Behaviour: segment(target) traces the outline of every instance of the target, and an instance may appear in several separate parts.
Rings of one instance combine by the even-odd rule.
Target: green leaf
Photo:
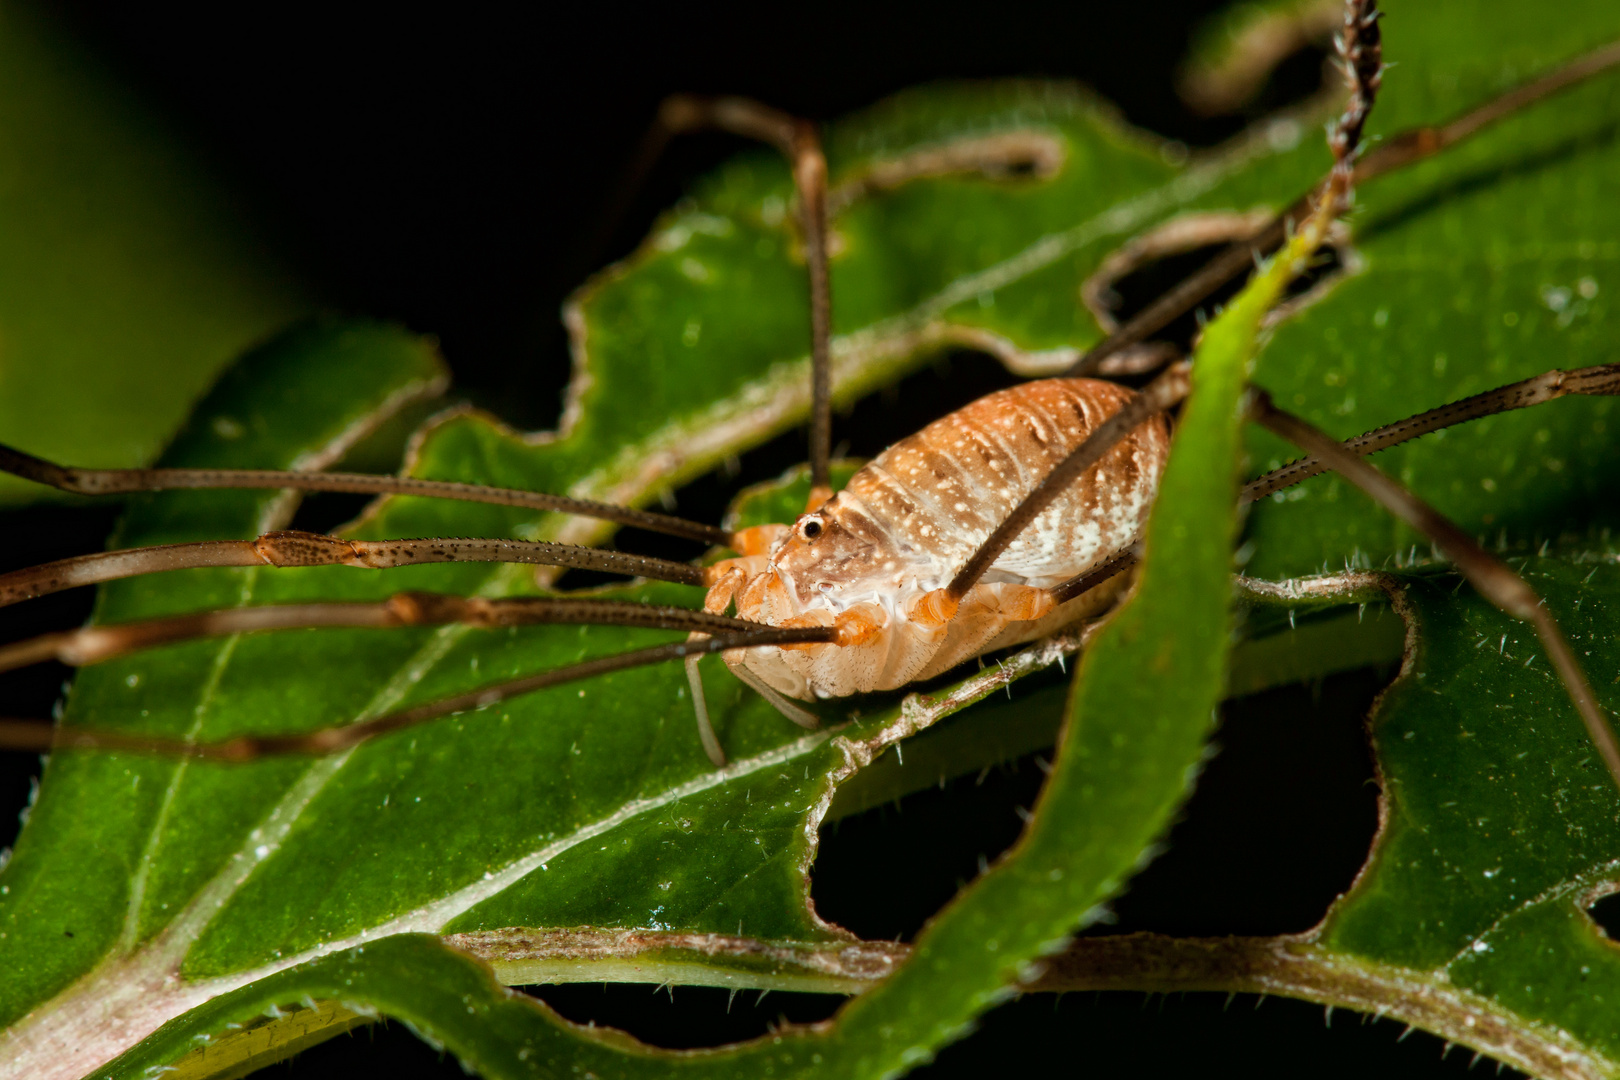
[[[308,296],[265,256],[264,240],[243,226],[245,214],[179,140],[27,4],[7,3],[0,13],[0,341],[0,442],[80,466],[131,466],[151,463],[222,368],[242,350],[310,308]],[[0,504],[52,497],[47,488],[0,476]]]
[[[109,1075],[171,1060],[178,1051],[289,996],[338,997],[350,1009],[380,1009],[409,1020],[487,1076],[556,1075],[572,1068],[616,1076],[679,1068],[705,1075],[801,1074],[816,1071],[875,1078],[921,1062],[1021,981],[1120,886],[1184,797],[1221,691],[1228,640],[1228,559],[1221,547],[1204,543],[1211,520],[1225,520],[1228,538],[1236,532],[1233,502],[1243,377],[1262,315],[1287,279],[1281,266],[1256,284],[1210,332],[1199,354],[1197,385],[1184,415],[1148,533],[1142,578],[1132,603],[1095,638],[1083,661],[1070,705],[1071,729],[1029,831],[1014,853],[957,898],[918,939],[910,962],[846,1008],[830,1031],[782,1036],[705,1055],[666,1056],[559,1022],[540,1006],[504,997],[489,980],[425,942],[394,937],[333,954],[306,947],[304,965],[280,969],[266,954],[265,927],[275,914],[262,906],[241,912],[234,897],[217,917],[238,932],[224,938],[205,931],[185,961],[188,976],[211,976],[222,992],[249,986],[173,1023],[149,1044],[111,1066]],[[728,876],[724,898],[752,891],[743,910],[755,914],[790,905],[758,893],[773,875],[767,853],[743,852],[752,886],[737,881],[723,842],[733,832],[755,840],[776,821],[801,836],[812,797],[919,719],[915,705],[885,719],[887,734],[865,720],[837,738],[810,736],[650,798],[645,794],[563,842],[502,868],[484,903],[443,904],[432,918],[454,932],[545,913],[549,925],[570,926],[643,892],[649,878],[668,874],[655,915],[682,929],[709,929],[718,901],[698,880]],[[311,900],[322,877],[350,903],[362,884],[320,856],[344,815],[321,813],[320,843],[299,852],[299,867],[314,865],[289,894]],[[748,927],[756,935],[792,940],[832,934],[809,924],[801,905],[799,922]],[[360,750],[396,762],[386,773],[400,776],[401,740]],[[569,690],[548,709],[548,724],[566,722]],[[1143,667],[1177,670],[1181,679],[1141,679]],[[594,765],[598,790],[612,762],[603,754]],[[283,909],[290,890],[258,889]],[[682,833],[705,839],[694,851],[680,851]],[[591,793],[577,782],[566,795],[577,804]],[[739,823],[730,830],[712,821],[722,811]],[[555,744],[547,756],[567,762],[570,751]],[[302,943],[274,938],[268,940],[290,953]],[[808,760],[803,786],[791,769]],[[410,750],[436,733],[412,737]],[[852,739],[874,731],[864,748]],[[370,844],[387,844],[372,827]]]
[[[34,1032],[65,1024],[100,993],[176,968],[190,981],[184,994],[145,1000],[145,1009],[185,1009],[194,993],[214,993],[373,936],[421,928],[473,933],[512,926],[644,926],[812,943],[849,940],[805,908],[806,814],[820,812],[834,779],[896,737],[980,698],[1038,661],[1031,659],[974,679],[922,709],[881,709],[841,735],[798,736],[720,670],[709,673],[719,729],[737,764],[718,775],[705,763],[692,732],[679,671],[645,671],[517,701],[312,763],[274,759],[239,769],[108,755],[58,754],[8,875],[8,947],[31,974],[7,987],[6,1012],[16,1018],[104,958],[121,957],[108,983],[83,983],[27,1021]],[[481,635],[454,628],[403,634],[287,634],[198,643],[90,670],[76,684],[65,720],[211,739],[229,732],[307,730],[648,640],[647,633],[559,627]],[[739,416],[731,439],[761,439],[775,429],[783,402],[803,393],[794,375],[775,375],[779,398],[761,402],[747,372],[712,365],[713,380],[631,358],[611,337],[638,324],[600,313],[627,296],[663,312],[670,298],[634,276],[659,277],[710,233],[681,218],[585,307],[590,378],[565,438],[530,445],[473,416],[440,424],[416,451],[417,471],[536,486],[625,446],[572,488],[621,471],[638,483],[681,470],[652,448],[695,442],[693,417]],[[382,595],[405,587],[494,594],[534,589],[526,570],[452,565],[387,573],[197,571],[125,582],[106,590],[99,615],[120,618],[243,603]],[[978,115],[964,93],[942,92],[935,117],[917,107],[900,114],[936,138],[942,121],[1005,122],[1010,101],[1034,102],[1069,122],[1075,162],[1056,195],[1072,201],[1080,174],[1125,160],[1162,177],[1164,166],[1112,132],[1085,102],[1016,88],[993,91]],[[149,499],[121,526],[121,544],[250,534],[263,525],[264,496],[180,492]],[[370,513],[360,535],[440,535],[537,530],[503,510],[399,499]],[[232,425],[239,403],[213,400],[195,417],[195,432],[263,431],[273,442],[246,437],[230,463],[272,465],[297,448],[274,437],[276,423]],[[1116,863],[1080,890],[1101,897],[1131,865],[1160,813],[1107,848]],[[1009,190],[987,181],[946,180],[942,188],[970,200],[1007,199]],[[39,901],[90,873],[110,880],[92,899]],[[872,354],[860,378],[895,377],[913,357]],[[179,441],[167,461],[191,464],[216,450],[206,439]],[[1030,944],[1051,940],[1084,911],[1060,906]],[[696,602],[691,590],[664,585],[633,590],[641,598]],[[262,408],[290,422],[309,402],[266,396]],[[89,812],[113,791],[129,806],[113,820]],[[966,996],[964,1018],[989,1001],[990,984]],[[68,949],[43,947],[63,934],[63,918],[75,923]],[[993,970],[1024,962],[1011,947]],[[918,1032],[919,1045],[936,1046],[942,1033]],[[254,357],[241,377],[265,379]],[[1089,205],[1119,194],[1105,185]],[[320,360],[306,356],[305,386]],[[682,262],[677,281],[699,280]],[[991,257],[1024,243],[1017,234]]]
[[[1583,910],[1597,897],[1620,887],[1620,800],[1559,680],[1549,669],[1532,629],[1502,614],[1448,577],[1410,577],[1397,594],[1418,635],[1418,648],[1374,715],[1373,730],[1385,779],[1388,816],[1366,871],[1325,923],[1320,940],[1327,951],[1423,973],[1424,981],[1477,994],[1529,1026],[1566,1032],[1594,1059],[1620,1063],[1620,1042],[1613,1019],[1620,992],[1620,955]],[[1608,551],[1569,558],[1533,557],[1517,567],[1555,614],[1595,682],[1611,717],[1620,703],[1611,675],[1620,665],[1613,628],[1620,617],[1620,569]]]
[[[82,1037],[85,1018],[122,994],[147,1024],[292,964],[368,938],[422,927],[472,932],[516,926],[630,925],[850,945],[849,937],[817,922],[805,906],[806,815],[818,811],[836,775],[905,732],[995,691],[1035,661],[1014,661],[921,709],[888,708],[857,727],[802,736],[720,671],[712,672],[711,705],[737,764],[717,774],[697,746],[679,669],[650,670],[526,699],[314,762],[279,758],[235,768],[120,754],[54,754],[27,827],[0,883],[0,947],[10,977],[0,994],[8,1020],[35,1010],[12,1037],[24,1041],[66,1035],[82,1057],[42,1051],[58,1069],[81,1071],[123,1047]],[[658,635],[542,627],[535,633],[289,634],[200,642],[91,669],[76,682],[64,721],[207,739],[231,731],[305,730],[371,711],[633,645]],[[377,408],[439,383],[430,353],[396,332],[366,327],[303,332],[249,358],[207,401],[166,460],[283,467],[355,434]],[[534,587],[522,570],[448,566],[392,574],[189,571],[122,582],[105,590],[97,615],[117,618],[308,597],[380,596],[407,586],[511,591]],[[251,534],[273,525],[274,493],[182,492],[141,500],[120,527],[123,544]],[[645,600],[696,602],[695,590],[660,585],[628,591]],[[147,993],[178,971],[189,981]]]
[[[177,886],[167,854],[184,866],[205,854],[221,822],[246,809],[235,798],[244,775],[215,774],[206,792],[184,787],[188,764],[147,758],[68,753],[54,756],[41,797],[0,886],[0,917],[8,975],[0,1006],[8,1021],[66,985],[99,958],[149,936],[151,912],[167,910]],[[443,371],[432,346],[389,327],[364,324],[321,325],[296,330],[257,351],[217,385],[168,453],[170,462],[290,468],[329,462],[400,406],[443,389]],[[75,684],[68,722],[87,715],[129,730],[200,731],[212,698],[223,689],[217,674],[233,647],[210,644],[88,672]],[[292,506],[276,492],[199,492],[146,498],[133,505],[121,528],[121,542],[134,544],[245,534],[276,527]],[[126,582],[102,593],[97,617],[122,620],[173,611],[239,605],[251,599],[258,572],[185,571]],[[102,887],[86,891],[86,880],[102,881]]]
[[[1449,572],[1356,573],[1287,586],[1253,585],[1256,615],[1387,597],[1409,628],[1402,670],[1373,711],[1371,730],[1383,787],[1380,827],[1365,867],[1318,928],[1278,938],[1172,939],[1149,934],[1085,940],[1064,961],[1072,976],[1055,987],[1280,993],[1405,1021],[1534,1075],[1577,1078],[1613,1076],[1620,1067],[1613,1006],[1620,991],[1620,955],[1587,911],[1595,900],[1620,889],[1620,799],[1559,679],[1550,671],[1533,630],[1489,605]],[[1612,630],[1620,610],[1620,569],[1612,548],[1515,559],[1515,566],[1553,611],[1597,685],[1610,716],[1620,702],[1611,674],[1620,661]],[[1089,978],[1089,971],[1128,972],[1124,978]]]
[[[639,1058],[611,1036],[574,1033],[412,931],[455,931],[458,945],[493,959],[503,977],[618,978],[642,960],[641,977],[851,991],[895,958],[818,921],[804,903],[815,828],[842,780],[851,807],[895,789],[879,777],[861,794],[861,766],[888,746],[1074,650],[1072,639],[1025,650],[1001,668],[901,704],[890,698],[827,706],[833,729],[802,736],[712,664],[705,683],[734,766],[715,774],[697,746],[680,671],[640,671],[501,704],[314,762],[278,759],[232,769],[116,755],[57,754],[0,890],[0,963],[19,974],[0,993],[17,1045],[79,1072],[171,1021],[123,1065],[166,1063],[191,1039],[308,993],[400,1014],[499,1076],[527,1038],[587,1067],[878,1074],[906,1069],[955,1036],[1123,882],[1179,804],[1220,688],[1312,675],[1391,647],[1322,618],[1296,667],[1226,665],[1228,542],[1239,364],[1267,300],[1253,292],[1210,330],[1137,597],[1088,651],[1063,758],[1022,847],[937,919],[898,976],[853,1002],[823,1042],[806,1035],[693,1058]],[[970,343],[1029,371],[1061,365],[1101,334],[1072,298],[1113,249],[1180,213],[1286,205],[1321,173],[1324,150],[1285,129],[1185,167],[1072,91],[1036,83],[911,91],[827,132],[834,182],[849,184],[920,149],[1012,131],[1058,148],[1062,168],[1036,177],[930,176],[854,201],[834,223],[838,394],[845,399],[895,380],[941,348]],[[481,414],[459,413],[425,431],[408,465],[417,473],[641,503],[800,420],[806,411],[804,277],[794,246],[786,169],[763,153],[724,167],[631,258],[589,284],[569,312],[582,367],[561,434],[522,437]],[[1436,340],[1503,344],[1490,322],[1452,318],[1473,283],[1602,266],[1607,177],[1614,110],[1612,81],[1597,82],[1363,194],[1358,270],[1279,327],[1258,376],[1285,405],[1349,432],[1520,373],[1490,367],[1502,352],[1453,351],[1438,383],[1421,376]],[[455,629],[401,633],[311,632],[192,644],[90,670],[75,685],[65,721],[198,737],[319,728],[664,637],[602,628]],[[1393,11],[1382,130],[1441,119],[1612,34],[1596,4],[1559,21],[1414,6]],[[318,341],[244,363],[236,390],[265,420],[246,426],[243,403],[210,400],[169,460],[270,465],[304,454],[391,395],[397,372],[320,396],[277,398],[271,385],[331,386]],[[446,565],[391,572],[185,572],[106,589],[101,617],[311,598],[379,597],[407,587],[501,596],[543,588],[526,570]],[[1505,489],[1542,442],[1590,438],[1599,454],[1591,473],[1537,459],[1536,483],[1498,491],[1504,521],[1586,525],[1609,468],[1597,402],[1553,406],[1594,409],[1575,433],[1533,414],[1491,422],[1492,439],[1413,478],[1434,499],[1491,475]],[[1411,542],[1327,478],[1251,516],[1254,573],[1298,575],[1331,558],[1381,559]],[[373,508],[356,535],[522,535],[595,542],[609,530],[592,523],[400,498]],[[121,529],[120,543],[252,534],[269,497],[178,492],[141,502]],[[1388,905],[1373,940],[1353,936],[1359,893],[1339,911],[1342,939],[1307,945],[1347,969],[1404,972],[1436,900]],[[1565,308],[1516,323],[1533,372],[1614,339],[1602,305],[1573,278]],[[584,928],[652,934],[646,951],[570,966],[523,943]],[[1482,975],[1470,998],[1510,1015],[1593,1030],[1568,993],[1536,1012]],[[1344,601],[1333,585],[1289,580],[1272,589],[1298,607]],[[1006,753],[993,739],[967,739],[940,752],[941,770]],[[615,594],[694,605],[695,590],[637,585]],[[1550,969],[1568,974],[1586,939],[1566,935]],[[1284,616],[1256,610],[1254,656]],[[1034,693],[1020,715],[1045,723],[1056,703]],[[1526,246],[1544,223],[1561,264]],[[451,1011],[470,1008],[493,1019],[471,1030]],[[397,972],[414,965],[433,976],[402,987]],[[1521,248],[1491,248],[1498,226]],[[1404,311],[1402,333],[1374,336]],[[247,431],[228,446],[208,433]]]
[[[1122,127],[1106,108],[1070,86],[1008,82],[937,85],[907,92],[827,129],[826,142],[833,186],[859,185],[881,167],[898,170],[946,145],[973,147],[995,134],[1017,133],[1045,147],[1062,163],[1056,173],[1029,179],[988,177],[976,169],[942,177],[928,176],[853,200],[833,223],[837,256],[833,261],[835,398],[844,402],[896,381],[948,348],[966,346],[993,351],[1021,371],[1057,373],[1102,336],[1092,315],[1073,299],[1109,252],[1134,233],[1190,208],[1252,204],[1264,190],[1303,190],[1326,164],[1321,147],[1246,143],[1188,167],[1163,143]],[[522,438],[481,413],[460,414],[433,427],[414,467],[419,474],[512,483],[620,503],[643,503],[718,465],[738,450],[804,422],[809,412],[806,285],[791,214],[792,184],[786,166],[771,152],[743,153],[698,187],[683,208],[666,216],[636,255],[600,274],[580,291],[566,313],[582,365],[559,435]],[[550,520],[533,527],[550,537],[594,544],[612,530],[595,522]],[[490,515],[489,527],[523,528],[512,516]]]

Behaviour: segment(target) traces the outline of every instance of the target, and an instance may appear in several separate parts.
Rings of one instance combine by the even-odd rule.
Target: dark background
[[[1219,2],[1140,0],[1127,4],[917,6],[855,4],[739,9],[598,5],[517,11],[472,5],[421,11],[239,3],[207,11],[174,5],[47,4],[47,9],[188,138],[247,199],[286,259],[335,310],[388,318],[439,337],[461,393],[528,429],[554,425],[569,365],[558,306],[588,272],[627,252],[690,181],[743,144],[718,134],[681,141],[647,179],[627,215],[608,227],[603,215],[661,97],[675,90],[747,94],[804,116],[828,120],[911,84],[941,78],[1031,75],[1078,78],[1120,105],[1128,120],[1199,148],[1239,131],[1244,117],[1196,118],[1173,96],[1172,79],[1190,32]],[[1216,757],[1165,854],[1115,906],[1119,921],[1098,932],[1265,933],[1306,930],[1350,881],[1372,836],[1375,800],[1360,719],[1389,672],[1360,672],[1231,704]],[[1024,1070],[1346,1076],[1426,1076],[1465,1072],[1471,1053],[1444,1055],[1438,1040],[1343,1014],[1329,1027],[1319,1006],[1211,995],[1035,995],[986,1016],[981,1031],[914,1076],[974,1076],[1010,1063]],[[828,827],[815,871],[815,897],[823,914],[868,937],[910,937],[977,867],[1012,841],[1042,776],[1033,759]],[[781,993],[728,1005],[724,991],[586,985],[538,991],[570,1018],[616,1024],[662,1046],[706,1045],[762,1033],[770,1023],[827,1017],[836,999]],[[885,405],[840,421],[839,437],[866,454],[1005,379],[985,358],[962,355],[909,382]],[[337,1039],[263,1075],[464,1075],[396,1024]],[[0,555],[7,569],[101,546],[111,510],[56,510],[0,514]],[[65,594],[7,614],[0,631],[8,639],[82,621],[90,598]],[[8,714],[46,715],[66,669],[37,668],[0,684]],[[1286,64],[1255,111],[1297,98],[1316,87],[1320,55]],[[748,457],[739,482],[771,475],[804,454],[797,434]],[[21,808],[38,759],[13,753],[1,764],[6,804]],[[680,493],[683,514],[713,520],[731,486],[714,481]]]

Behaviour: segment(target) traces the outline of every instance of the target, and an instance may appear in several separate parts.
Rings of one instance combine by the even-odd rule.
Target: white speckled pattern
[[[944,627],[923,627],[906,614],[924,594],[942,587],[1031,489],[1134,393],[1113,383],[1084,379],[1050,379],[1028,383],[984,397],[890,447],[855,475],[843,492],[781,534],[767,556],[735,561],[748,572],[735,597],[739,616],[772,624],[831,623],[839,613],[858,609],[882,626],[875,638],[855,646],[762,647],[727,655],[783,693],[803,699],[891,689],[931,676],[981,652],[1031,639],[1107,606],[1105,598],[1088,594],[1041,618],[1021,622],[1002,613],[1031,588],[1046,589],[1102,564],[1137,540],[1169,449],[1169,425],[1162,416],[1140,426],[1020,534]],[[730,598],[711,593],[711,610]]]

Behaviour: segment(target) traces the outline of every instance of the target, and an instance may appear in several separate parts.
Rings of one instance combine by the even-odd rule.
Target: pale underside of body
[[[1169,448],[1169,426],[1162,414],[1136,429],[1026,527],[957,604],[944,588],[992,532],[1049,472],[1134,394],[1114,384],[1090,379],[1050,379],[1025,384],[981,398],[892,446],[856,473],[844,490],[791,525],[766,525],[739,534],[744,555],[709,567],[706,610],[719,613],[735,604],[737,616],[775,626],[835,626],[839,639],[831,643],[741,649],[723,654],[734,673],[783,707],[778,695],[806,700],[889,690],[937,675],[977,655],[1040,637],[1110,608],[1128,574],[1059,605],[1047,590],[1108,562],[1138,540]],[[803,723],[808,714],[789,706],[782,710]]]

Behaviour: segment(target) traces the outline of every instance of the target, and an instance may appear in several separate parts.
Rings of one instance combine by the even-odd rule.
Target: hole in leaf
[[[1283,687],[1223,703],[1215,757],[1207,764],[1182,815],[1165,840],[1165,851],[1135,878],[1112,906],[1116,921],[1093,932],[1152,931],[1183,936],[1280,934],[1306,930],[1319,922],[1332,901],[1349,887],[1365,860],[1377,828],[1377,793],[1364,721],[1376,697],[1393,675],[1393,669],[1365,669],[1331,676],[1314,684]]]
[[[1228,1074],[1251,1080],[1290,1080],[1305,1075],[1320,1080],[1437,1080],[1442,1077],[1511,1078],[1524,1075],[1510,1068],[1496,1069],[1490,1060],[1474,1061],[1472,1050],[1448,1045],[1438,1037],[1391,1019],[1380,1021],[1338,1009],[1327,1017],[1323,1006],[1287,998],[1198,992],[1167,995],[1120,993],[1027,994],[985,1015],[974,1035],[943,1050],[935,1062],[908,1075],[913,1080],[997,1076],[1010,1060],[1018,1062],[1020,1075],[1074,1076],[1076,1048],[1084,1048],[1086,1076],[1172,1077]]]
[[[1083,288],[1084,299],[1107,332],[1124,325],[1167,292],[1222,253],[1230,243],[1248,236],[1266,223],[1267,215],[1210,215],[1207,220],[1174,223],[1159,234],[1139,238],[1109,257]],[[1150,337],[1150,341],[1169,342],[1185,353],[1192,351],[1202,326],[1239,292],[1248,279],[1245,274],[1225,284],[1190,311],[1179,316]],[[1289,283],[1283,303],[1302,296],[1344,270],[1344,257],[1338,247],[1328,244],[1316,255],[1308,269]]]
[[[1620,940],[1620,893],[1612,893],[1598,899],[1588,907],[1587,912],[1592,921],[1611,939]]]
[[[1225,703],[1218,751],[1206,767],[1179,822],[1165,840],[1165,849],[1113,904],[1115,922],[1093,928],[1094,933],[1152,931],[1182,935],[1267,934],[1301,931],[1318,923],[1331,901],[1348,887],[1365,859],[1377,825],[1377,794],[1364,726],[1366,712],[1393,672],[1369,669],[1330,677],[1313,686],[1285,687]],[[964,777],[824,826],[812,877],[812,896],[819,914],[864,938],[909,940],[953,895],[1016,840],[1023,826],[1018,810],[1035,804],[1050,751]]]
[[[812,899],[820,916],[868,940],[912,940],[924,923],[1016,841],[1024,825],[1018,810],[1032,807],[1045,778],[1041,764],[1049,751],[948,781],[944,784],[824,826],[812,876]]]

